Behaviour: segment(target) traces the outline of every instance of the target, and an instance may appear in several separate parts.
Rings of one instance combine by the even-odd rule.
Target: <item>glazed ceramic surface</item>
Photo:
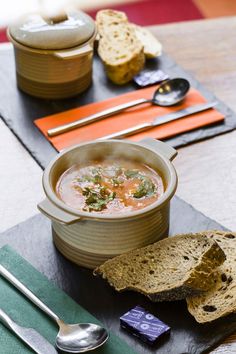
[[[138,143],[116,140],[94,142],[78,145],[63,151],[49,165],[44,172],[43,185],[47,198],[38,205],[40,211],[52,220],[53,236],[56,246],[67,258],[80,265],[90,268],[94,268],[109,258],[136,248],[150,244],[168,235],[170,201],[174,194],[177,187],[177,176],[173,165],[170,161],[177,155],[175,150],[162,142],[150,139],[146,139]],[[74,164],[78,164],[88,160],[94,160],[108,156],[130,159],[144,163],[156,170],[162,177],[165,188],[164,194],[154,203],[142,209],[132,212],[112,214],[92,213],[77,210],[66,205],[56,194],[56,184],[61,174]]]
[[[57,99],[71,97],[83,92],[88,88],[92,80],[92,68],[93,46],[96,35],[96,29],[94,21],[87,15],[80,11],[69,11],[61,21],[54,23],[53,20],[46,19],[38,14],[31,14],[20,19],[8,29],[8,37],[14,46],[17,82],[19,88],[31,95],[42,98],[51,99]]]
[[[9,33],[17,42],[28,47],[31,47],[35,49],[43,49],[50,50],[70,48],[77,46],[86,42],[93,36],[95,29],[94,20],[85,13],[81,11],[69,10],[67,13],[56,21],[52,18],[44,17],[40,14],[34,13],[23,16],[10,26]]]

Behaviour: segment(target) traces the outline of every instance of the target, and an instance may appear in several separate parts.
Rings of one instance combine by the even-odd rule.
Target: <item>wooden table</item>
[[[187,70],[191,72],[196,78],[231,108],[236,112],[236,101],[235,97],[236,87],[236,37],[232,35],[236,30],[236,17],[228,17],[211,20],[201,20],[151,27],[152,31],[163,44],[165,51]],[[231,229],[236,231],[236,131],[180,149],[176,164],[179,177],[179,185],[177,194],[196,208],[217,221]],[[236,333],[212,353],[236,353]]]
[[[152,27],[153,31],[163,44],[165,51],[173,57],[181,65],[192,74],[223,101],[236,111],[236,102],[235,98],[236,86],[236,38],[234,34],[236,30],[236,17],[194,21]],[[232,230],[236,230],[236,131],[215,138],[180,149],[178,158],[175,163],[179,177],[178,195],[199,210]],[[43,194],[40,185],[42,171],[23,147],[0,120],[0,165],[1,173],[0,186],[2,193],[0,200],[0,220],[3,220],[0,226],[0,231],[12,226],[36,213],[35,204],[41,200]],[[236,334],[218,348],[214,353],[236,353]],[[24,199],[24,208],[21,207]]]
[[[181,65],[193,75],[219,98],[236,112],[236,105],[235,95],[236,87],[236,38],[232,35],[236,30],[236,16],[211,20],[203,20],[158,26],[151,29],[163,44],[165,51],[169,54]],[[179,150],[179,155],[175,162],[179,175],[179,182],[178,195],[208,216],[216,220],[230,229],[236,230],[236,200],[235,196],[236,188],[235,178],[236,174],[236,131]]]

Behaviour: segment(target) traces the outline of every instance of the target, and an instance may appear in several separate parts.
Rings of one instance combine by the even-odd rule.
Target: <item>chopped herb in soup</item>
[[[68,205],[82,211],[108,213],[110,214],[137,210],[141,209],[155,202],[164,192],[164,188],[162,179],[158,173],[145,164],[119,159],[115,163],[110,160],[93,162],[87,165],[75,165],[63,173],[58,182],[56,187],[58,196]]]

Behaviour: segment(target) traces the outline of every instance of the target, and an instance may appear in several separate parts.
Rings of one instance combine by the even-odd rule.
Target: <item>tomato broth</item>
[[[93,161],[87,164],[81,165],[74,165],[63,173],[57,183],[56,188],[57,194],[62,201],[69,206],[78,210],[95,213],[105,213],[110,214],[134,211],[144,208],[158,200],[164,194],[164,185],[161,176],[153,169],[143,163],[120,159],[112,160],[107,159],[103,161]]]

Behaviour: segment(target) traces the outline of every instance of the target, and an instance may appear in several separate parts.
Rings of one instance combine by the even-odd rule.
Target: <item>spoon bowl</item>
[[[190,88],[190,84],[189,81],[183,78],[175,78],[166,81],[162,83],[154,93],[153,97],[151,101],[152,104],[160,106],[171,106],[176,104],[183,100]]]
[[[71,353],[84,353],[95,349],[99,347],[105,343],[109,337],[108,333],[105,328],[99,325],[90,323],[68,324],[62,320],[49,308],[38,298],[23,284],[12,274],[4,267],[0,263],[0,274],[12,284],[29,299],[37,306],[56,322],[59,327],[59,331],[56,340],[56,346],[64,352]]]
[[[60,329],[58,334],[56,338],[56,346],[61,350],[65,352],[72,353],[83,353],[92,350],[96,349],[102,345],[106,342],[109,336],[106,330],[100,326],[95,324],[88,323],[72,324],[66,324],[60,320],[58,324]]]

